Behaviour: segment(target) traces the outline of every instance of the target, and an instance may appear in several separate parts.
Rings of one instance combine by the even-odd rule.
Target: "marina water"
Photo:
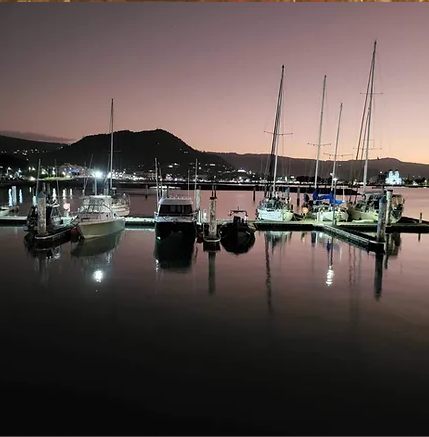
[[[2,421],[15,426],[16,434],[57,433],[67,420],[68,433],[123,434],[269,434],[382,433],[411,435],[426,424],[429,381],[429,298],[428,273],[429,235],[404,234],[390,236],[388,255],[381,258],[317,232],[257,232],[255,244],[249,252],[238,256],[222,250],[211,256],[197,243],[191,253],[157,253],[152,229],[129,229],[95,249],[76,250],[75,244],[67,243],[42,256],[29,252],[23,244],[24,231],[19,227],[0,227],[0,260],[1,386],[5,404]],[[246,208],[253,219],[255,208],[250,191],[218,192],[218,218],[226,218],[230,208]],[[406,217],[429,216],[429,198],[425,189],[403,189]],[[155,196],[132,196],[132,215],[152,215],[155,208]],[[32,195],[23,188],[21,214],[25,214]],[[209,191],[201,192],[202,208],[208,208]],[[69,201],[74,211],[81,195],[77,191]],[[7,202],[8,192],[2,191],[0,202]]]

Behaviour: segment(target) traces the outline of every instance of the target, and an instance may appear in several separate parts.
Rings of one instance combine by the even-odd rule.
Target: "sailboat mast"
[[[113,123],[114,112],[113,105],[113,98],[111,101],[111,107],[110,128],[110,136],[111,134],[110,143],[110,179],[109,184],[110,188],[110,192],[112,192],[113,164],[113,134],[114,136],[113,130],[114,132]]]
[[[369,100],[368,112],[367,135],[367,142],[366,147],[365,160],[363,180],[363,191],[365,191],[367,185],[368,165],[370,139],[371,116],[372,114],[373,95],[374,91],[374,79],[375,63],[376,51],[377,41],[374,42],[374,47],[372,60],[371,77],[370,93]]]
[[[155,170],[156,188],[156,192],[157,206],[159,202],[159,192],[158,175],[158,167],[157,158],[155,158]]]
[[[325,93],[326,89],[326,75],[324,76],[323,87],[322,97],[321,112],[320,119],[319,132],[317,150],[317,157],[315,171],[315,175],[314,188],[317,189],[318,170],[320,157],[320,154],[322,135],[323,118],[324,110]]]
[[[276,115],[274,129],[272,144],[272,153],[274,153],[274,159],[273,180],[273,185],[272,187],[273,195],[276,191],[277,168],[278,166],[278,146],[279,128],[281,117],[281,110],[283,94],[284,65],[282,65],[281,76],[278,98]]]
[[[339,114],[337,131],[335,147],[334,154],[334,158],[332,174],[331,188],[331,192],[333,191],[334,185],[334,179],[336,176],[337,153],[338,149],[339,139],[340,127],[342,111],[343,103],[340,104],[340,109]]]

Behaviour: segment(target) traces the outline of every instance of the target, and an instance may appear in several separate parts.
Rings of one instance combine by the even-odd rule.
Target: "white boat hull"
[[[349,211],[350,216],[353,221],[360,221],[377,223],[378,221],[378,211],[371,209],[367,211],[363,211],[353,208],[355,207],[351,207],[350,206]],[[390,223],[397,223],[400,218],[395,218],[391,213],[390,215]]]
[[[349,216],[347,212],[348,211],[338,210],[335,213],[336,221],[340,222],[341,221],[345,222],[348,221]],[[322,221],[328,221],[332,222],[333,220],[334,215],[332,210],[330,211],[323,211],[321,214]]]
[[[112,210],[120,217],[125,217],[129,216],[130,212],[130,208],[125,206],[123,206],[117,205],[119,206],[112,205]]]
[[[2,208],[4,207],[0,208],[0,217],[7,216],[9,214],[10,210],[9,208]]]
[[[85,221],[78,223],[77,227],[78,231],[82,238],[86,239],[90,239],[110,235],[125,229],[125,218],[114,218],[116,219],[103,220]]]
[[[262,208],[263,209],[257,208],[257,220],[269,221],[278,222],[288,222],[292,220],[295,214],[291,211],[286,209],[277,209],[269,210]]]

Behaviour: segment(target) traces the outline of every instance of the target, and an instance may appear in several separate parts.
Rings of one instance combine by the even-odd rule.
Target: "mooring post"
[[[391,218],[392,200],[393,190],[390,189],[386,191],[387,202],[386,215],[386,224],[388,227],[391,223]]]
[[[46,235],[46,195],[42,192],[40,192],[37,197],[37,208],[38,216],[37,229],[37,233],[40,235]]]
[[[377,229],[376,241],[379,242],[384,242],[385,240],[386,223],[387,201],[386,197],[385,195],[380,198],[379,203],[379,211]]]
[[[300,187],[297,187],[297,198],[296,203],[298,208],[300,205]]]
[[[256,194],[256,185],[254,185],[253,188],[253,202],[255,202]]]
[[[12,206],[16,206],[17,204],[17,188],[16,186],[12,186],[11,191],[12,202]]]
[[[149,186],[150,185],[146,184],[145,191],[145,196],[146,200],[148,198]]]
[[[209,215],[209,225],[208,234],[209,238],[217,239],[217,229],[216,208],[216,204],[217,200],[216,195],[213,191],[211,198],[210,196]]]
[[[422,222],[422,212],[420,212],[419,219],[419,224],[423,223]]]
[[[201,217],[200,204],[200,189],[196,189],[198,190],[195,190],[195,210],[197,213],[197,220],[200,225],[202,221]]]

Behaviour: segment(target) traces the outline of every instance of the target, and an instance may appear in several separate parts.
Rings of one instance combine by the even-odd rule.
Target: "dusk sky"
[[[99,3],[39,4],[7,3],[0,6],[0,131],[32,132],[62,138],[79,139],[86,135],[109,131],[110,98],[115,98],[115,129],[137,131],[162,128],[181,138],[192,147],[201,150],[246,153],[269,153],[271,138],[264,130],[272,131],[281,69],[285,65],[285,99],[283,132],[294,132],[280,141],[280,153],[288,156],[315,158],[316,148],[306,143],[317,143],[323,78],[327,74],[327,92],[322,143],[332,142],[322,152],[333,153],[340,101],[343,107],[339,153],[354,154],[357,141],[374,40],[379,41],[375,75],[376,93],[373,120],[374,150],[369,153],[372,158],[388,156],[408,161],[429,163],[429,50],[429,8],[423,3],[163,3]]]

